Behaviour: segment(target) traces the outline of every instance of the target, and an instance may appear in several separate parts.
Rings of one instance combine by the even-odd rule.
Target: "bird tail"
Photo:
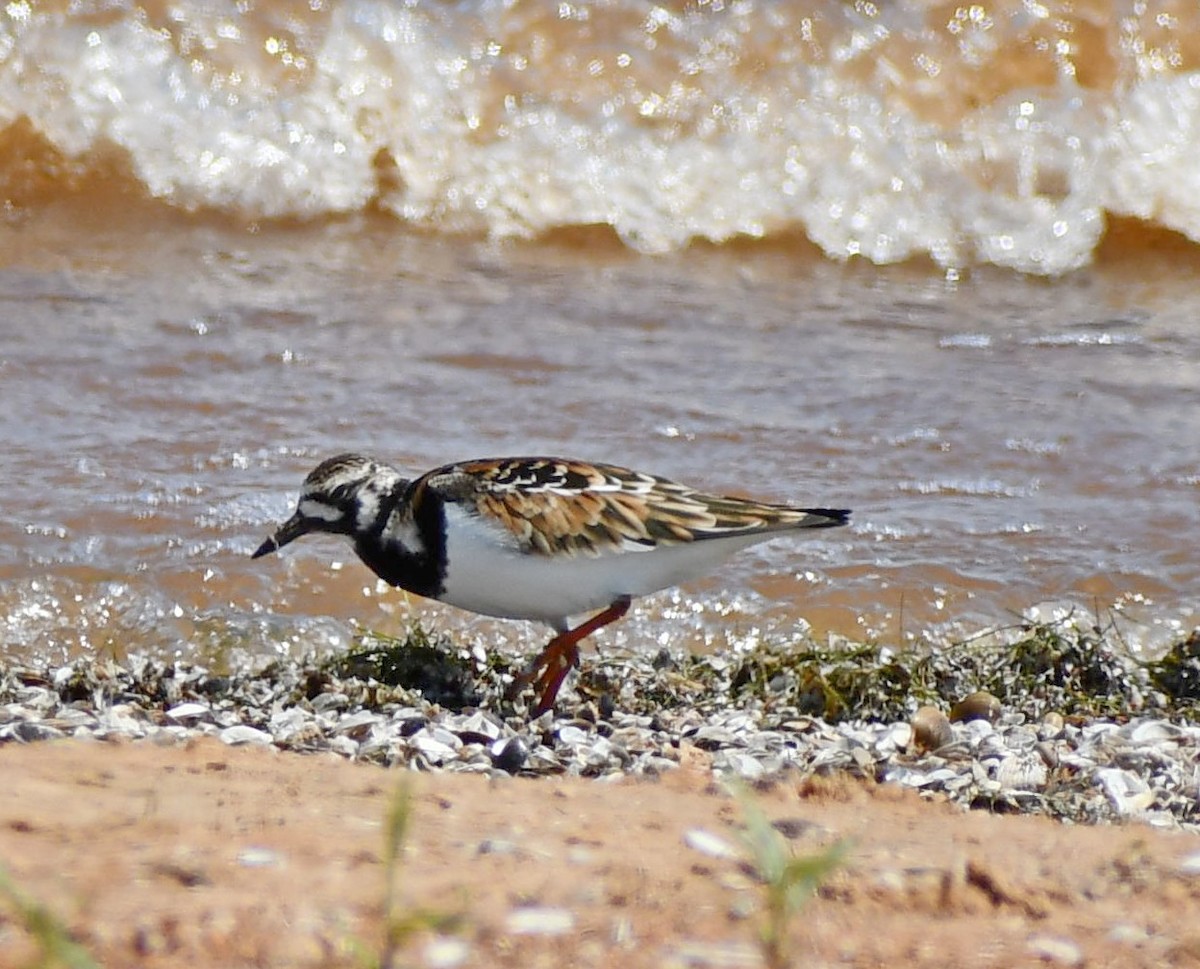
[[[811,508],[813,509],[801,509],[808,517],[799,523],[800,527],[810,527],[819,528],[841,526],[848,523],[851,513],[850,509]]]

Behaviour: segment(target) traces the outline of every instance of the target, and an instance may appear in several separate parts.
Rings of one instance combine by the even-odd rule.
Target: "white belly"
[[[450,518],[447,531],[447,570],[441,602],[491,616],[537,620],[562,629],[569,617],[607,607],[620,597],[639,597],[705,574],[738,549],[770,539],[771,535],[736,536],[639,551],[619,551],[595,557],[579,556],[564,558],[519,553],[505,542],[505,536],[473,520]]]

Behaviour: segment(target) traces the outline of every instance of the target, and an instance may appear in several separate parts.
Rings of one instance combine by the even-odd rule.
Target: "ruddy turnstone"
[[[542,621],[557,633],[513,685],[514,693],[531,683],[538,695],[534,716],[551,708],[568,671],[579,663],[578,641],[624,615],[633,599],[701,575],[735,551],[794,530],[839,526],[848,522],[849,510],[793,507],[702,493],[664,478],[616,466],[548,457],[484,459],[445,465],[411,480],[389,466],[357,454],[342,454],[323,461],[305,478],[295,513],[252,554],[258,559],[311,532],[328,532],[349,537],[360,559],[385,582],[420,595],[489,616]],[[573,628],[569,618],[597,610],[601,611]]]

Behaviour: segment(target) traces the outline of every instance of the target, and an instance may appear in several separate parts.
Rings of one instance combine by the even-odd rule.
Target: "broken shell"
[[[1055,711],[1049,711],[1042,718],[1039,733],[1044,739],[1054,739],[1061,735],[1065,726],[1065,719],[1061,714]]]

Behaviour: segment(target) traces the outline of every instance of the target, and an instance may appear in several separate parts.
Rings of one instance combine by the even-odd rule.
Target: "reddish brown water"
[[[0,625],[6,650],[60,653],[105,647],[210,655],[232,649],[260,652],[345,643],[354,624],[398,631],[413,613],[455,629],[528,641],[527,627],[482,620],[383,590],[336,540],[308,540],[278,558],[250,562],[247,554],[290,509],[302,477],[324,454],[358,448],[417,471],[455,458],[541,451],[630,464],[710,488],[782,501],[852,506],[854,527],[745,552],[717,576],[648,601],[603,641],[647,649],[661,642],[700,647],[791,631],[796,623],[899,641],[902,633],[1003,623],[1036,601],[1070,601],[1087,611],[1123,602],[1131,637],[1151,642],[1194,620],[1200,429],[1200,309],[1190,252],[1118,257],[1054,283],[983,269],[956,283],[929,269],[833,264],[800,245],[721,247],[656,258],[633,255],[600,234],[537,244],[504,245],[403,232],[391,220],[363,218],[304,228],[240,228],[132,203],[103,206],[61,205],[1,231],[0,417],[6,456],[0,471]]]

